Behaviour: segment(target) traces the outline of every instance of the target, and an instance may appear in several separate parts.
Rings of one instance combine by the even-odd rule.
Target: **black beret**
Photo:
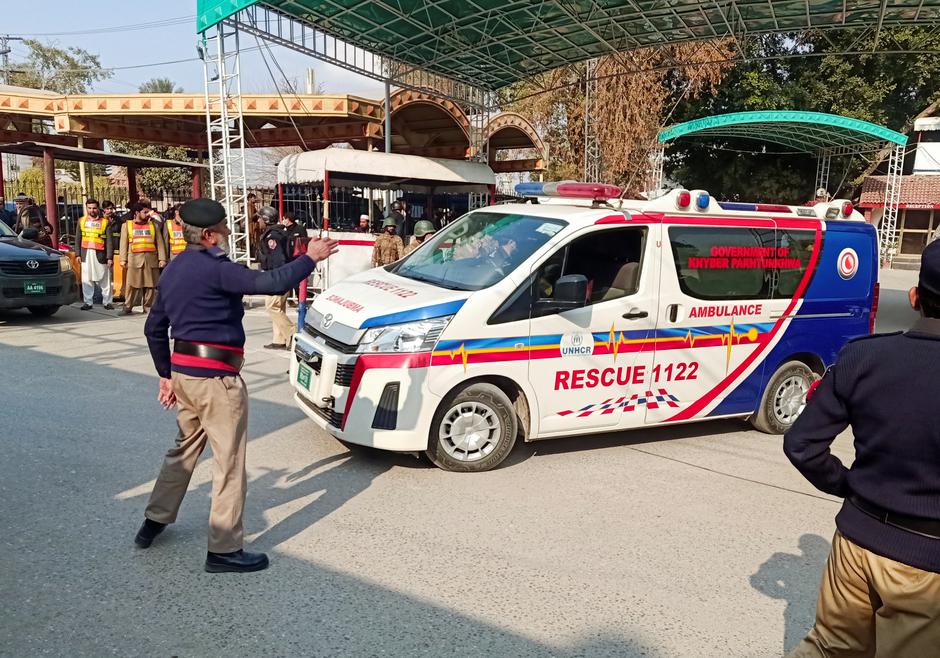
[[[226,217],[226,213],[224,207],[218,202],[212,199],[200,198],[185,202],[180,208],[180,215],[184,223],[201,228],[209,228],[218,224],[224,221]]]
[[[940,240],[933,240],[922,252],[920,273],[918,286],[936,295],[940,295]]]

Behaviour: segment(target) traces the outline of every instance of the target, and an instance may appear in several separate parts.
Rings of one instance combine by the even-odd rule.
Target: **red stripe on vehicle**
[[[815,270],[818,262],[822,231],[822,222],[801,222],[800,224],[804,229],[809,224],[815,224],[814,246],[809,264],[799,284],[784,313],[775,323],[772,329],[766,335],[766,340],[762,341],[761,346],[745,358],[743,362],[713,388],[700,398],[678,413],[670,418],[666,422],[685,420],[693,417],[697,414],[731,384],[773,341],[773,339],[788,318],[798,302],[802,297]]]
[[[431,352],[423,353],[399,354],[365,354],[360,356],[356,363],[348,392],[341,429],[344,430],[349,416],[351,405],[365,372],[372,369],[424,368],[429,366],[431,361]]]
[[[340,246],[374,246],[375,242],[367,240],[339,240],[338,242]]]

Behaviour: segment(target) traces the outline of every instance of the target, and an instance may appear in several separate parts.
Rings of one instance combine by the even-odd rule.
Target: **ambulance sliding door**
[[[645,389],[645,380],[652,364],[653,354],[649,341],[655,328],[659,279],[658,259],[654,257],[661,226],[608,225],[593,228],[576,236],[534,270],[535,299],[530,320],[530,341],[529,380],[538,394],[539,434],[579,433],[599,428],[642,425],[643,415],[630,407],[631,395]],[[558,312],[550,307],[553,288],[559,277],[579,274],[588,280],[588,303],[585,307]]]
[[[753,410],[758,401],[760,371],[755,378],[747,379],[751,373],[762,367],[761,353],[773,325],[771,302],[774,271],[765,265],[775,252],[775,225],[771,219],[715,219],[715,225],[683,224],[681,218],[664,224],[663,259],[655,359],[651,374],[646,416],[649,423],[685,420],[696,417],[742,413]]]

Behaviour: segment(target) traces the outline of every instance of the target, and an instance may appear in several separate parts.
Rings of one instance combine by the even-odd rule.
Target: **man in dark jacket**
[[[262,271],[272,271],[284,265],[292,260],[290,252],[290,236],[285,226],[278,223],[278,214],[276,209],[270,206],[263,206],[257,214],[266,227],[259,237],[259,256]],[[294,326],[286,314],[286,305],[287,293],[270,295],[265,296],[265,307],[272,321],[273,335],[272,342],[264,346],[267,349],[284,350],[288,349]]]
[[[818,599],[815,625],[790,656],[854,656],[915,657],[940,655],[940,417],[934,412],[940,384],[940,243],[933,243],[924,250],[918,286],[910,290],[910,303],[922,316],[909,331],[861,338],[847,344],[813,393],[805,409],[783,441],[787,457],[813,485],[823,492],[846,499],[836,518],[837,530]],[[856,455],[850,468],[830,453],[829,445],[847,426],[852,428]]]

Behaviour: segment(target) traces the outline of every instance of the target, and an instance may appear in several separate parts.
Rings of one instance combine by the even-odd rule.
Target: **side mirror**
[[[584,307],[587,303],[588,291],[588,279],[583,275],[578,274],[561,276],[555,283],[553,296],[551,300],[552,305],[556,308],[565,310]]]

